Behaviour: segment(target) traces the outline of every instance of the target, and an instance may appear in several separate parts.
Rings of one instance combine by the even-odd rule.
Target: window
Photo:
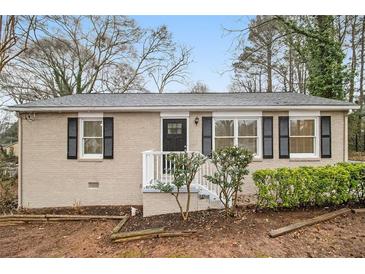
[[[244,147],[246,148],[253,153],[257,154],[257,120],[238,120],[238,146],[240,147]]]
[[[103,158],[103,120],[101,119],[90,118],[90,119],[80,119],[81,135],[81,141],[80,139],[81,145],[81,158]]]
[[[234,145],[234,121],[232,120],[217,120],[215,123],[215,149],[219,149],[225,147]]]
[[[182,134],[182,123],[168,123],[168,134],[172,134],[173,135],[178,134]]]
[[[214,148],[215,150],[229,146],[235,146],[244,147],[253,153],[256,157],[260,157],[260,145],[259,134],[260,127],[258,127],[260,118],[244,118],[224,119],[214,118]]]
[[[318,156],[317,133],[317,118],[290,118],[289,128],[290,152],[290,157],[313,157]]]

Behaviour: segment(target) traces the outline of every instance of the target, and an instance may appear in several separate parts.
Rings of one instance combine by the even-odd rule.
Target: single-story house
[[[179,210],[172,195],[154,190],[151,186],[154,182],[171,180],[170,165],[165,156],[173,151],[193,151],[208,155],[214,150],[227,146],[243,146],[254,152],[254,159],[250,166],[251,171],[264,168],[289,167],[308,165],[323,165],[347,161],[348,127],[347,116],[350,110],[358,108],[353,103],[293,93],[209,93],[201,94],[181,93],[149,94],[81,94],[45,100],[8,107],[19,114],[19,206],[27,208],[54,207],[78,205],[143,205],[145,216]],[[219,206],[216,187],[205,180],[204,176],[213,172],[212,164],[208,160],[200,169],[195,180],[191,209],[196,210]],[[256,190],[249,176],[241,195],[254,195]]]

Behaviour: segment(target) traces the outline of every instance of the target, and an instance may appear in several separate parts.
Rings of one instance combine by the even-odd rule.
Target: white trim
[[[320,116],[320,111],[318,110],[319,111],[309,110],[305,111],[305,110],[298,111],[294,110],[290,110],[289,112],[289,116],[292,117],[292,116],[301,117],[316,117]]]
[[[289,119],[289,141],[291,137],[290,132],[290,120],[292,119],[296,119],[301,120],[299,119],[306,120],[314,120],[315,124],[315,130],[314,134],[315,142],[314,149],[314,153],[290,153],[290,154],[289,158],[294,159],[316,158],[319,158],[320,148],[320,135],[319,137],[320,129],[320,121],[319,123],[320,116],[290,116]]]
[[[100,117],[94,117],[82,118],[78,119],[79,121],[79,127],[78,142],[79,150],[78,148],[79,153],[78,158],[81,159],[103,159],[103,144],[102,146],[102,150],[101,154],[84,154],[84,150],[83,137],[84,139],[83,132],[83,126],[85,121],[101,121],[102,123],[102,137],[98,137],[102,139],[102,145],[104,141],[104,129],[103,118],[99,116]]]
[[[238,120],[256,120],[257,126],[257,133],[256,140],[257,152],[255,156],[254,154],[254,160],[262,160],[262,149],[263,151],[262,144],[262,118],[261,116],[257,117],[247,116],[226,117],[222,116],[224,117],[213,117],[212,122],[212,150],[215,150],[215,122],[219,120],[233,120],[234,122],[234,135],[232,136],[227,136],[227,138],[233,138],[234,140],[234,146],[238,146]]]
[[[214,112],[212,113],[212,117],[222,118],[225,117],[230,117],[234,118],[243,117],[245,118],[250,117],[258,117],[262,116],[262,111],[246,111],[242,112],[243,111],[239,112]]]
[[[23,205],[23,188],[22,183],[23,185],[22,174],[22,167],[23,157],[22,153],[23,149],[23,144],[22,146],[23,141],[22,126],[23,125],[22,118],[21,116],[18,116],[18,162],[18,208],[21,208]]]
[[[326,105],[320,106],[261,106],[256,106],[156,106],[142,107],[138,106],[126,107],[18,107],[16,106],[12,107],[8,107],[5,109],[9,111],[28,112],[75,112],[88,111],[109,112],[122,111],[131,112],[138,112],[145,111],[158,112],[172,110],[190,110],[199,111],[203,110],[206,111],[229,110],[235,110],[239,111],[248,110],[284,110],[288,111],[293,110],[348,110],[359,109],[361,106],[330,106]]]
[[[168,112],[162,112],[160,113],[160,117],[169,118],[174,119],[185,118],[189,117],[189,112],[175,112],[172,111]]]
[[[169,116],[167,117],[161,117],[160,122],[160,151],[163,151],[163,120],[176,119],[185,119],[186,121],[186,150],[189,151],[190,143],[190,139],[189,124],[190,120],[189,117]]]
[[[103,116],[103,112],[79,112],[78,115],[79,118],[91,118],[89,117],[98,118],[102,118]]]

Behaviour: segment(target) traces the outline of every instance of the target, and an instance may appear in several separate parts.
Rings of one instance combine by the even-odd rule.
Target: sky
[[[229,72],[222,74],[223,72],[231,69],[232,57],[234,53],[232,43],[234,39],[234,35],[228,35],[223,28],[234,29],[241,29],[246,27],[250,18],[247,16],[132,16],[142,28],[153,28],[165,24],[172,33],[174,40],[177,42],[193,48],[192,56],[194,62],[189,66],[189,70],[192,83],[200,81],[206,84],[210,91],[227,91],[232,74]],[[171,84],[167,89],[170,91],[181,91],[182,87],[176,84]],[[152,85],[150,88],[155,89]]]

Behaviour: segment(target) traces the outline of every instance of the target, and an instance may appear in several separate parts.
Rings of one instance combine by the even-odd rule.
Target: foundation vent
[[[99,188],[99,182],[88,182],[88,188],[92,189],[96,189]]]

